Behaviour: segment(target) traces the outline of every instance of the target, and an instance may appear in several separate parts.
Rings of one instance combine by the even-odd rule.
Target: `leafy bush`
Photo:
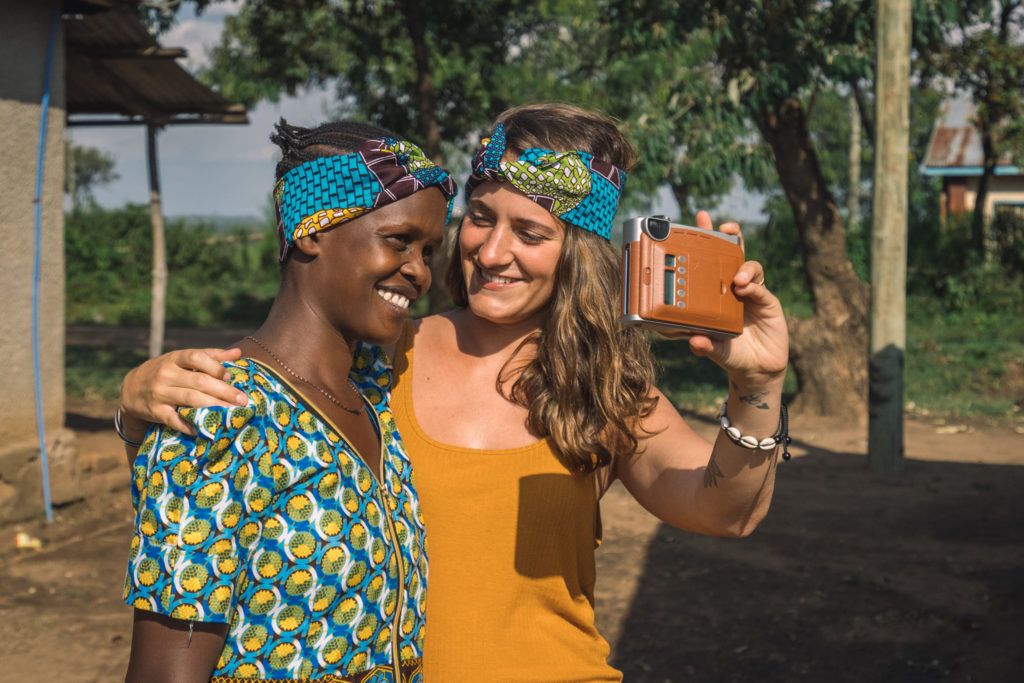
[[[181,220],[168,221],[165,227],[168,271],[166,322],[169,326],[196,327],[251,326],[263,321],[278,287],[276,239],[271,231],[258,226],[241,226],[226,232],[219,232],[206,225],[187,225]],[[75,210],[67,215],[65,232],[67,320],[73,324],[147,325],[150,318],[152,256],[152,234],[148,206],[128,205],[120,209]]]
[[[972,217],[968,214],[961,217],[950,217],[944,226],[922,226],[917,234],[910,235],[907,294],[922,301],[935,302],[934,306],[929,303],[928,309],[942,313],[1010,315],[1024,311],[1024,273],[1010,245],[1000,250],[1000,258],[985,260],[971,243],[970,221]],[[1005,232],[1011,234],[1012,227]]]
[[[1024,273],[1024,215],[1017,206],[1014,210],[997,210],[993,224],[993,230],[1000,262],[1008,271],[1019,275]]]

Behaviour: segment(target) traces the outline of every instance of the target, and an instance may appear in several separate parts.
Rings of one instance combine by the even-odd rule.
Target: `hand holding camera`
[[[648,216],[626,220],[623,225],[623,264],[622,323],[652,330],[668,337],[690,337],[690,348],[695,354],[709,357],[729,372],[759,380],[784,374],[788,361],[788,331],[781,305],[765,286],[762,266],[754,261],[745,261],[739,226],[733,222],[713,231],[710,215],[702,210],[697,214],[696,227],[673,224],[663,216]]]
[[[623,265],[624,281],[622,322],[665,334],[700,334],[721,340],[735,337],[743,331],[743,305],[732,291],[732,281],[745,260],[739,236],[672,223],[662,215],[629,219],[623,223]]]

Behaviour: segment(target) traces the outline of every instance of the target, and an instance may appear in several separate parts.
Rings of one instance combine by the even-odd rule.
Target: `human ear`
[[[293,243],[293,247],[302,254],[309,257],[314,257],[319,255],[323,248],[322,236],[318,232],[314,232],[298,238]]]

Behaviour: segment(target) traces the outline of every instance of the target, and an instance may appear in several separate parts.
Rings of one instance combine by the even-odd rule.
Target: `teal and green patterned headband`
[[[278,212],[278,233],[281,261],[286,258],[291,244],[298,238],[335,227],[371,211],[409,196],[425,188],[435,186],[443,192],[447,201],[449,219],[457,187],[450,175],[426,157],[418,146],[410,142],[384,138],[367,141],[351,154],[316,158],[289,170],[275,185],[274,196]]]
[[[623,170],[586,152],[574,151],[559,153],[544,149],[528,149],[516,161],[501,160],[506,150],[505,128],[499,123],[490,137],[483,140],[481,148],[473,158],[471,173],[466,183],[466,197],[470,195],[475,187],[485,181],[507,182],[525,194],[532,200],[560,219],[605,238],[609,239],[619,199],[627,177]]]

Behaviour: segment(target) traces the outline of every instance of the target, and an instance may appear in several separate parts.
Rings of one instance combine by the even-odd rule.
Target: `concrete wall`
[[[35,210],[35,191],[42,96],[52,7],[52,3],[32,0],[5,0],[0,30],[0,88],[0,197],[0,312],[0,354],[5,372],[0,389],[0,520],[37,515],[42,510],[32,332]],[[67,481],[62,474],[72,456],[64,429],[64,267],[62,189],[64,163],[63,140],[65,121],[63,32],[58,30],[50,87],[51,93],[41,200],[42,214],[39,313],[41,384],[51,472],[59,481],[57,487],[66,487]]]

